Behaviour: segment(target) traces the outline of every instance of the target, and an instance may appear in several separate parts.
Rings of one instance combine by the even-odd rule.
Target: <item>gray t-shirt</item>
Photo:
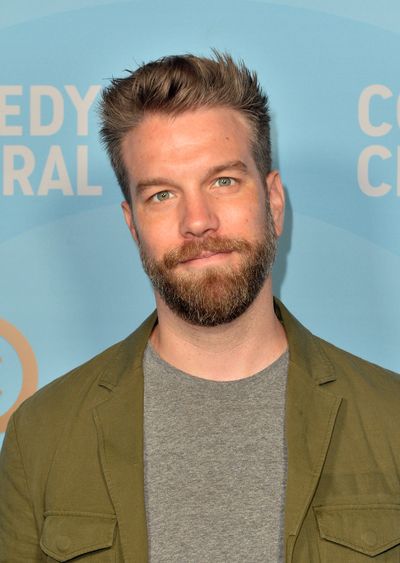
[[[149,343],[146,349],[144,360],[144,437],[145,501],[149,540],[149,559],[151,563],[275,563],[283,561],[283,523],[287,459],[284,432],[285,393],[288,365],[288,351],[260,373],[240,380],[225,382],[212,381],[190,375],[178,370],[160,358]]]

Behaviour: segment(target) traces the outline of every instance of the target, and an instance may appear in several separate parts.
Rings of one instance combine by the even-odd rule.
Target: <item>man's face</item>
[[[246,120],[235,110],[223,108],[191,110],[175,117],[162,114],[150,114],[125,137],[122,148],[124,161],[130,178],[133,212],[125,202],[123,208],[128,226],[139,247],[144,267],[152,282],[157,295],[177,314],[186,321],[203,326],[214,326],[232,321],[245,311],[255,299],[269,274],[275,256],[276,236],[281,233],[283,217],[283,190],[278,174],[273,172],[265,179],[261,178],[254,161],[250,143],[250,128]]]

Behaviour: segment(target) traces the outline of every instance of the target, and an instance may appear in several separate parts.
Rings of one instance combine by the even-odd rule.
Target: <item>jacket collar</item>
[[[335,380],[337,376],[333,365],[323,350],[318,339],[295,318],[277,298],[274,298],[274,304],[275,314],[282,324],[285,330],[288,341],[290,361],[293,367],[307,377],[311,377],[316,384],[321,385]]]
[[[124,340],[120,342],[115,353],[105,367],[99,379],[99,385],[113,391],[117,386],[127,384],[134,374],[139,378],[144,377],[141,371],[143,360],[144,351],[151,333],[157,321],[157,314],[155,310],[137,329]]]
[[[306,377],[310,377],[319,385],[336,380],[336,375],[333,365],[320,346],[316,337],[299,322],[278,299],[274,297],[274,305],[275,313],[285,329],[289,345],[289,355],[291,364]],[[157,314],[155,310],[136,330],[120,343],[115,354],[105,368],[99,380],[100,385],[112,390],[118,385],[123,383],[132,376],[132,370],[142,366],[144,351],[151,333],[157,321]]]

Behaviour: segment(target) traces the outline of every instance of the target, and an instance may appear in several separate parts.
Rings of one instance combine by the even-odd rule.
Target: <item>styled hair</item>
[[[141,122],[145,115],[151,113],[163,113],[173,115],[200,108],[224,107],[236,110],[246,118],[251,128],[251,146],[255,162],[262,178],[271,171],[270,120],[267,97],[260,87],[256,73],[249,71],[242,61],[235,63],[230,54],[213,51],[214,58],[199,57],[190,54],[164,57],[142,65],[125,77],[112,79],[110,85],[103,90],[100,106],[100,114],[102,122],[100,134],[125,199],[131,204],[128,174],[122,158],[122,141],[126,134]]]

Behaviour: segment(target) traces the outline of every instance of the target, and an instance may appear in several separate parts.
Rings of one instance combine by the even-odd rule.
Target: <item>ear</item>
[[[278,171],[274,170],[269,173],[266,178],[266,183],[271,211],[275,227],[275,231],[278,237],[282,234],[284,221],[285,199],[284,188]]]
[[[137,245],[138,243],[138,237],[136,228],[133,217],[133,213],[131,207],[127,201],[122,201],[121,206],[123,213],[125,221],[132,236],[136,243]]]

